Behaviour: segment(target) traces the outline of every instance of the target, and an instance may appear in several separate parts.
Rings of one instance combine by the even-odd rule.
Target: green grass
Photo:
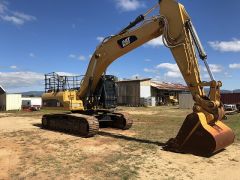
[[[55,110],[50,110],[42,109],[38,111],[23,111],[25,110],[17,111],[6,111],[0,112],[1,115],[1,113],[5,113],[9,114],[6,116],[10,117],[8,116],[23,117],[36,117],[41,116],[45,114],[63,113],[68,113],[71,111]]]
[[[229,118],[225,121],[223,122],[230,127],[234,132],[236,136],[236,141],[240,141],[240,114],[236,114],[234,115],[230,115],[226,116]]]

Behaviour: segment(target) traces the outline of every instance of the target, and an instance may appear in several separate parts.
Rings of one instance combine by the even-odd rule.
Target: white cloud
[[[231,40],[233,41],[212,41],[208,42],[211,47],[216,50],[223,52],[240,52],[240,40],[236,39]]]
[[[23,25],[24,24],[24,20],[23,20],[19,18],[18,17],[5,15],[6,16],[0,16],[2,20],[13,23],[13,24],[18,25]]]
[[[143,61],[147,62],[151,62],[151,59],[146,59]]]
[[[232,69],[240,69],[240,64],[235,63],[233,64],[229,64],[229,68]]]
[[[144,68],[144,72],[149,73],[157,73],[157,70],[156,69],[152,69]]]
[[[0,3],[0,20],[4,21],[9,22],[16,25],[22,25],[26,23],[26,22],[35,21],[36,19],[36,17],[20,12],[9,10],[7,4],[8,6],[8,4],[1,2]]]
[[[76,55],[75,54],[71,54],[67,57],[72,58],[76,58]]]
[[[90,60],[92,58],[92,54],[91,54],[88,56]]]
[[[82,55],[81,55],[77,58],[82,61],[86,60],[86,57]]]
[[[31,58],[35,58],[36,57],[34,53],[29,53],[29,55]]]
[[[7,9],[7,7],[5,3],[4,2],[0,2],[0,12],[1,14],[5,12]]]
[[[145,5],[143,2],[142,2],[138,0],[115,0],[116,2],[116,6],[122,11],[133,11],[146,6]]]
[[[7,89],[17,88],[28,87],[39,85],[43,85],[43,83],[44,75],[40,73],[32,72],[26,71],[28,72],[0,72],[0,84]]]
[[[164,45],[162,40],[162,36],[159,36],[159,37],[152,40],[148,42],[147,42],[145,46],[155,47],[159,47]]]
[[[68,57],[72,59],[77,59],[81,61],[87,60],[85,59],[87,58],[83,55],[78,55],[80,56],[73,54],[69,54],[69,56]]]
[[[157,70],[158,69],[162,68],[160,69],[166,69],[167,71],[168,72],[164,74],[165,77],[174,78],[181,78],[182,76],[182,74],[181,74],[179,69],[177,65],[177,64],[166,63],[162,63],[156,66]]]
[[[77,74],[66,72],[56,72],[56,74],[58,74],[60,76],[79,76]]]
[[[170,78],[181,78],[182,76],[180,72],[168,71],[168,72],[163,75]]]
[[[158,65],[155,67],[159,69],[160,68],[167,69],[171,71],[179,71],[179,69],[177,65],[177,64],[166,63],[162,63]]]
[[[215,64],[209,64],[210,70],[214,73],[219,73],[223,71],[223,67],[219,65]],[[204,71],[207,72],[207,70],[204,66]]]
[[[105,38],[100,36],[99,35],[96,39],[100,42],[102,42]]]
[[[151,79],[154,81],[163,81],[162,77],[160,76],[156,76]]]
[[[9,69],[17,69],[17,66],[13,65],[9,67],[11,68]]]
[[[23,20],[24,21],[32,21],[36,20],[36,16],[35,18],[34,16],[19,12],[13,12],[13,16],[14,15],[19,18]]]

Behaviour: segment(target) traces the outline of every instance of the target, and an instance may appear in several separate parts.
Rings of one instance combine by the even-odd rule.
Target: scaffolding
[[[45,92],[56,92],[70,90],[76,90],[80,89],[80,85],[82,80],[84,76],[79,75],[77,76],[70,76],[60,75],[54,72],[46,74],[45,75]]]

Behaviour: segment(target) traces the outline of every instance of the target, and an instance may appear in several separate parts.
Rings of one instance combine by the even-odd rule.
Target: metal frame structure
[[[83,76],[79,75],[75,76],[63,76],[58,74],[54,72],[46,74],[45,75],[45,93],[48,92],[56,92],[70,90],[77,90],[81,87],[80,86]]]

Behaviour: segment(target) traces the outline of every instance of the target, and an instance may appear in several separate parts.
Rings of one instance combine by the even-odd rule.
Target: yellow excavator
[[[105,106],[98,106],[103,98],[107,99],[106,93],[104,93],[105,82],[109,80],[104,74],[107,68],[114,60],[153,39],[162,36],[164,45],[170,49],[195,102],[192,113],[187,116],[176,137],[168,141],[164,147],[164,149],[177,152],[198,153],[198,154],[211,155],[223,149],[233,143],[235,136],[231,129],[222,122],[224,115],[224,111],[223,106],[220,100],[220,92],[221,82],[215,80],[207,62],[207,56],[197,34],[190,17],[186,11],[183,5],[174,0],[161,0],[144,14],[139,16],[125,28],[115,35],[105,38],[95,51],[91,59],[86,72],[79,89],[67,91],[52,91],[46,92],[43,96],[44,106],[50,106],[55,103],[64,108],[73,111],[77,109],[78,113],[44,115],[42,119],[42,127],[57,130],[64,130],[82,135],[82,136],[89,137],[94,135],[98,132],[99,124],[107,125],[114,128],[129,129],[132,125],[132,121],[123,114],[115,113],[106,109],[101,109]],[[199,57],[204,63],[211,79],[209,82],[201,81],[198,60],[195,52],[198,51]],[[146,16],[159,6],[160,8],[160,14],[150,17]],[[204,92],[204,87],[210,87],[210,91],[207,96]]]

